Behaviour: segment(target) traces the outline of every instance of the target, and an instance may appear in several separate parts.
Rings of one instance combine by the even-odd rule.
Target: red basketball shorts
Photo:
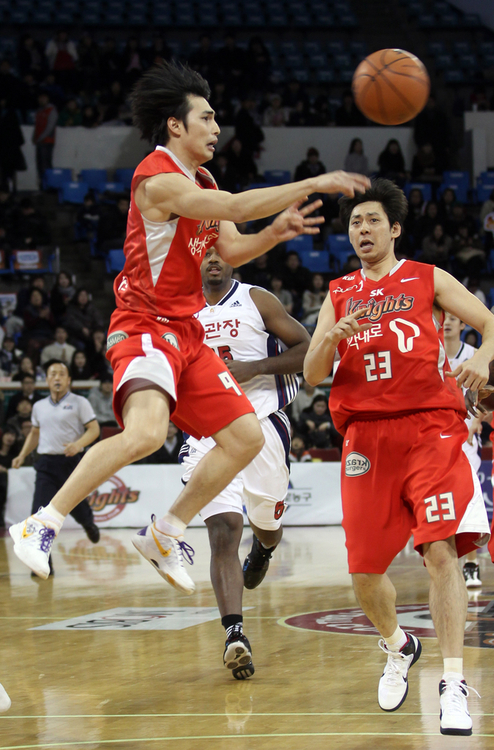
[[[342,478],[343,526],[345,530],[350,573],[384,573],[396,555],[404,548],[413,533],[415,549],[422,554],[422,544],[443,540],[455,535],[458,557],[485,543],[489,528],[480,485],[462,448],[468,432],[462,417],[455,410],[437,410],[426,412],[418,412],[394,418],[371,421],[353,421],[345,433],[342,461]]]
[[[114,384],[113,407],[118,423],[123,426],[122,409],[125,398],[125,384],[135,379],[147,381],[156,385],[170,396],[171,419],[180,429],[196,438],[212,435],[242,415],[254,412],[253,407],[221,359],[203,342],[204,332],[202,325],[194,318],[183,320],[156,319],[152,316],[146,316],[117,309],[112,316],[108,338],[107,356],[114,371]]]

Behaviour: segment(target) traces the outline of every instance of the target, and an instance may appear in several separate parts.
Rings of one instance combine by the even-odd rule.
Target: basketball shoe
[[[467,699],[470,690],[479,695],[474,689],[467,686],[465,680],[460,681],[455,679],[446,681],[442,679],[439,685],[440,701],[440,732],[444,735],[455,735],[470,736],[472,733],[472,720],[468,711]]]
[[[4,687],[0,683],[0,712],[4,712],[8,710],[11,706],[11,700]]]
[[[248,589],[253,589],[260,585],[264,578],[267,572],[272,554],[276,547],[264,548],[256,536],[253,534],[253,542],[251,550],[245,559],[243,566],[244,586]]]
[[[387,662],[379,682],[378,693],[378,703],[382,710],[389,711],[395,711],[401,706],[407,697],[408,689],[408,672],[410,668],[420,657],[422,648],[419,640],[411,634],[407,633],[407,641],[400,651],[392,652],[386,646],[384,639],[380,639],[378,645],[388,656]]]
[[[50,574],[50,568],[49,559],[53,543],[57,534],[56,530],[45,522],[39,520],[38,516],[43,509],[41,509],[36,513],[25,520],[10,527],[9,532],[14,542],[14,551],[17,557],[39,577],[46,580]]]
[[[466,562],[463,566],[463,574],[467,588],[476,588],[482,586],[482,582],[480,578],[479,571],[479,564],[472,562]]]
[[[243,635],[241,628],[233,627],[225,643],[225,650],[223,656],[224,664],[226,668],[231,670],[235,679],[240,680],[246,679],[253,675],[255,671],[252,661],[252,653],[250,644],[245,635]]]
[[[195,584],[184,568],[183,563],[184,554],[189,564],[193,564],[194,549],[183,541],[183,537],[174,538],[165,534],[156,528],[155,519],[153,514],[152,524],[140,530],[131,541],[140,554],[154,566],[158,573],[174,587],[188,594],[192,594],[195,590]]]

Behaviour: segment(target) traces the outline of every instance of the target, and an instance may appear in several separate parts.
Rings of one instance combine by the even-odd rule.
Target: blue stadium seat
[[[445,183],[449,182],[453,183],[464,184],[468,188],[470,184],[470,175],[468,171],[445,170],[443,174],[443,179]]]
[[[461,69],[466,70],[476,70],[478,67],[478,60],[476,55],[472,54],[463,54],[458,56],[458,63]]]
[[[438,19],[438,25],[444,27],[451,28],[456,28],[459,24],[459,16],[455,13],[446,13],[441,15]]]
[[[293,41],[282,41],[279,47],[281,52],[285,55],[295,54],[299,54],[299,48],[297,42]]]
[[[107,182],[107,169],[83,169],[80,173],[79,177],[81,181],[86,183],[91,189],[99,191],[101,190],[101,185]]]
[[[340,268],[341,269],[348,259],[348,256],[354,253],[353,248],[347,235],[345,234],[330,234],[327,239],[325,245],[329,251],[329,254],[335,258]]]
[[[132,168],[119,168],[115,170],[115,180],[123,185],[125,189],[130,189],[133,176],[135,170]]]
[[[125,187],[122,183],[118,182],[105,182],[100,184],[97,191],[99,199],[105,194],[116,194],[121,193],[125,191]]]
[[[440,53],[435,56],[435,65],[438,70],[447,70],[453,68],[454,63],[454,59],[452,54],[448,53]]]
[[[485,42],[480,42],[477,46],[479,52],[483,55],[494,55],[494,41],[483,41]]]
[[[301,264],[303,266],[313,273],[327,273],[330,271],[329,260],[329,254],[327,250],[301,250],[299,253]]]
[[[299,68],[303,67],[304,63],[303,56],[298,53],[289,53],[285,55],[285,63],[288,68]]]
[[[411,189],[417,188],[421,190],[423,197],[426,202],[432,200],[432,188],[430,183],[412,182],[406,182],[404,188],[404,192],[408,199]]]
[[[453,50],[456,55],[463,55],[472,53],[472,48],[470,42],[467,40],[463,40],[459,41],[455,41],[453,44]]]
[[[52,169],[46,169],[43,176],[42,186],[44,190],[52,188],[55,189],[59,189],[63,184],[72,181],[72,170],[69,168],[54,168]]]
[[[461,21],[461,25],[470,28],[479,28],[483,26],[481,19],[479,15],[475,13],[463,14]]]
[[[434,56],[439,54],[443,54],[447,52],[446,43],[441,40],[432,40],[434,41],[429,41],[428,46],[428,50],[429,54]]]
[[[367,55],[368,49],[366,42],[360,41],[351,41],[349,44],[349,48],[352,54],[359,58],[363,58]]]
[[[291,71],[293,78],[297,81],[301,83],[308,83],[310,78],[309,71],[305,68],[298,68]]]
[[[346,46],[344,41],[338,40],[334,40],[332,41],[328,41],[325,46],[328,53],[334,55],[339,54],[343,54],[346,50]]]
[[[302,27],[312,26],[313,21],[312,20],[312,16],[307,12],[302,11],[304,10],[300,10],[292,15],[292,22],[297,28]]]
[[[477,178],[477,183],[478,185],[485,184],[492,184],[494,181],[494,171],[484,171],[479,174]]]
[[[264,173],[264,177],[267,182],[273,185],[279,185],[291,182],[291,174],[289,170],[266,170]]]
[[[313,55],[317,55],[323,53],[321,42],[314,40],[304,42],[303,47],[306,54],[310,56]]]
[[[326,55],[320,53],[314,54],[309,55],[309,64],[311,68],[318,70],[326,67],[328,63],[328,60]]]
[[[332,83],[335,79],[335,72],[331,69],[327,68],[325,69],[320,69],[316,70],[316,80],[320,83]]]
[[[84,198],[89,191],[89,187],[87,183],[79,182],[70,182],[63,183],[59,191],[59,201],[62,202],[77,204],[81,204],[84,202]]]
[[[302,251],[309,252],[313,251],[313,239],[312,235],[307,235],[303,234],[296,237],[291,240],[287,241],[286,246],[286,252],[295,251],[300,254]]]
[[[436,19],[434,15],[429,13],[421,13],[418,17],[418,24],[419,28],[423,29],[430,28],[434,28],[437,26]]]
[[[494,181],[490,184],[485,183],[478,185],[477,190],[477,202],[482,203],[488,199],[489,199],[491,194],[494,190]]]
[[[109,251],[107,256],[105,260],[106,269],[108,273],[118,273],[123,270],[125,262],[125,257],[123,249],[114,249]]]
[[[468,201],[468,186],[463,183],[456,183],[449,181],[444,181],[439,187],[437,191],[437,196],[440,198],[444,191],[449,188],[455,191],[456,198],[458,202],[465,203]]]
[[[272,12],[268,9],[267,17],[268,25],[280,27],[284,27],[289,25],[288,15],[278,12]]]
[[[464,71],[457,69],[451,70],[445,70],[444,75],[444,82],[447,84],[451,84],[455,85],[457,84],[461,84],[465,82],[465,76]]]
[[[333,54],[333,59],[335,64],[337,68],[342,69],[347,69],[352,67],[352,62],[351,55],[346,53],[339,53],[337,54]]]

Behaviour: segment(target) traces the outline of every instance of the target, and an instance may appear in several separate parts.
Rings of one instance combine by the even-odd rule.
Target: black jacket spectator
[[[351,91],[348,90],[343,93],[342,105],[335,111],[335,124],[338,126],[343,126],[347,127],[352,126],[357,126],[359,127],[368,125],[365,117],[356,106]]]
[[[68,304],[75,294],[75,289],[72,284],[72,280],[68,273],[64,271],[59,271],[55,284],[50,295],[50,306],[55,319],[58,322],[65,316]]]
[[[390,139],[385,148],[378,157],[379,176],[400,183],[404,182],[406,177],[405,160],[399,142],[395,139]]]
[[[21,390],[15,393],[10,397],[5,417],[7,419],[13,417],[17,412],[17,406],[21,400],[28,399],[32,404],[44,397],[35,391],[35,379],[32,375],[26,374],[22,377],[21,384]]]
[[[310,408],[303,410],[297,426],[297,431],[305,437],[307,442],[310,447],[323,448],[328,448],[338,444],[338,436],[333,424],[329,410],[326,396],[321,395],[314,398]]]
[[[15,210],[12,219],[12,230],[13,236],[17,249],[30,249],[39,248],[48,245],[51,239],[51,235],[47,220],[41,213],[36,210],[31,199],[26,197],[21,200],[18,209]]]
[[[74,296],[67,308],[67,312],[65,316],[65,326],[73,338],[85,346],[89,341],[94,330],[102,327],[102,318],[95,306],[90,302],[88,293],[86,289],[79,289]]]

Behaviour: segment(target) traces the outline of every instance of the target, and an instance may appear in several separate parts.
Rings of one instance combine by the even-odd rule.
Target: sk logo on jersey
[[[360,320],[367,318],[371,322],[376,322],[380,320],[384,314],[398,312],[408,312],[413,308],[414,302],[414,297],[406,296],[402,293],[395,298],[393,295],[387,295],[384,300],[378,301],[372,297],[365,303],[361,300],[354,301],[353,296],[348,300],[346,305],[345,316],[360,310],[371,310],[369,314],[363,316]],[[373,290],[376,292],[382,292],[382,290]]]

